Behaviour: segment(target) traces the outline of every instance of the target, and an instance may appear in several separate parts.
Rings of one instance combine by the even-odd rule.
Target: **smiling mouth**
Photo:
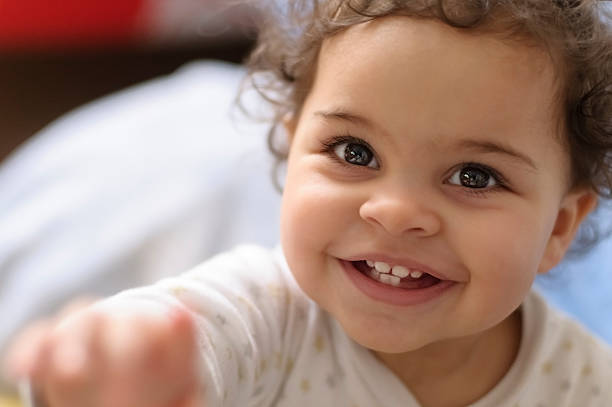
[[[364,259],[360,261],[351,261],[351,263],[356,270],[370,278],[380,283],[393,287],[404,289],[422,289],[431,287],[443,281],[427,273],[419,271],[413,271],[406,275],[403,273],[395,273],[391,270],[384,272],[379,271],[375,268],[370,266]]]

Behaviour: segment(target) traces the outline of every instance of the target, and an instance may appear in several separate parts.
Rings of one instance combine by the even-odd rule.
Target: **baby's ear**
[[[597,205],[597,195],[590,189],[578,189],[567,194],[562,201],[556,220],[543,257],[537,273],[545,273],[554,267],[561,261],[570,245],[581,223],[586,217]]]
[[[290,146],[291,145],[293,141],[295,132],[297,127],[297,119],[295,114],[293,113],[287,113],[283,118],[282,123],[288,138],[288,142]]]

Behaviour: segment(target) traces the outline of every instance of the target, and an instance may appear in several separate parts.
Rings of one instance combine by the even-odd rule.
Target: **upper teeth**
[[[389,273],[392,269],[392,268],[389,264],[382,262],[375,262],[374,265],[374,267],[378,272],[383,273]]]
[[[368,260],[366,260],[367,265],[373,268],[380,273],[384,273],[386,274],[390,273],[397,277],[402,278],[410,276],[412,278],[420,278],[424,273],[418,270],[411,269],[398,265],[392,266],[384,262],[375,262]]]

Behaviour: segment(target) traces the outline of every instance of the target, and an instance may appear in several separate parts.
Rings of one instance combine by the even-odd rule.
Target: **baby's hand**
[[[197,356],[194,323],[186,311],[176,309],[165,315],[155,315],[132,312],[110,314],[91,308],[85,308],[70,313],[57,321],[37,322],[19,336],[9,354],[9,371],[15,379],[30,376],[34,387],[49,407],[178,407],[195,406],[197,402],[197,375],[196,362]]]

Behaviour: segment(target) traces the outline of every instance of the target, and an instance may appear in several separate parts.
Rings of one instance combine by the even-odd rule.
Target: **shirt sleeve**
[[[152,286],[128,290],[104,301],[99,306],[118,310],[127,307],[141,307],[162,312],[172,307],[185,307],[193,316],[197,324],[202,383],[206,395],[207,407],[226,406],[270,406],[278,397],[291,360],[291,354],[301,347],[299,343],[304,330],[296,321],[301,319],[295,317],[306,308],[305,297],[296,296],[294,283],[270,250],[252,246],[244,246],[217,256],[186,273],[176,277],[163,280]]]

